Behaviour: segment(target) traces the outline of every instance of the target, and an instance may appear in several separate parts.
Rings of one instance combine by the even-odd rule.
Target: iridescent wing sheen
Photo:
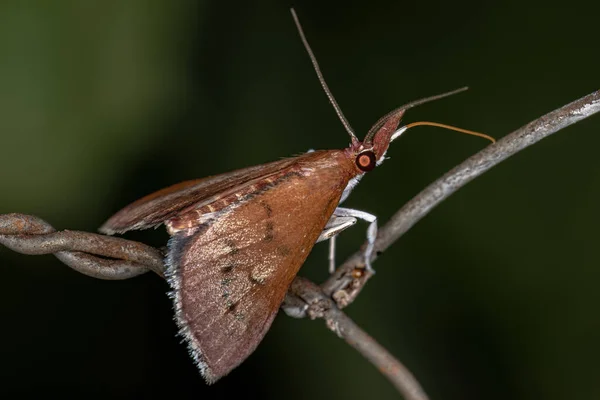
[[[340,152],[331,151],[323,154],[309,164],[298,163],[274,185],[252,194],[218,213],[200,219],[201,223],[193,227],[176,231],[169,242],[168,271],[169,281],[172,287],[178,325],[203,376],[209,382],[214,382],[237,366],[251,354],[267,332],[291,282],[297,273],[336,207],[344,189],[353,175],[354,166],[345,162]]]
[[[143,229],[154,227],[182,212],[187,208],[212,202],[217,198],[224,196],[252,183],[257,180],[268,176],[289,167],[298,161],[315,153],[308,153],[296,157],[288,158],[261,165],[240,169],[235,171],[199,179],[179,183],[153,193],[138,200],[119,211],[103,224],[99,231],[106,234],[123,233],[130,230]]]

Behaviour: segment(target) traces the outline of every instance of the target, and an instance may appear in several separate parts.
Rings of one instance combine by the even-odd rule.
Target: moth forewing
[[[241,363],[254,350],[269,328],[291,282],[313,247],[337,206],[344,188],[355,173],[355,168],[344,151],[314,151],[309,159],[303,158],[290,166],[269,184],[257,184],[255,192],[247,192],[206,220],[196,213],[198,224],[177,230],[169,241],[168,274],[175,304],[176,318],[182,334],[187,340],[191,354],[208,382],[214,382]],[[185,225],[193,219],[188,211]]]

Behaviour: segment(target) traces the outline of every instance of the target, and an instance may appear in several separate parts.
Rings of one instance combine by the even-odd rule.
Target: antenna
[[[363,142],[368,143],[372,140],[376,132],[386,123],[388,119],[395,115],[408,109],[425,103],[443,98],[468,90],[468,87],[463,87],[458,89],[448,92],[424,98],[411,102],[395,109],[388,113],[382,117],[371,127],[366,136]]]
[[[350,136],[353,143],[359,142],[358,139],[335,99],[326,82],[320,69],[319,65],[313,52],[306,38],[298,18],[293,8],[291,8],[291,13],[297,28],[299,34],[305,48],[308,53],[320,83],[342,124]]]

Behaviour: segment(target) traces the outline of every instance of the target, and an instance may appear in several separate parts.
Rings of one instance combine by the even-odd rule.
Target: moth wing
[[[205,202],[209,203],[214,197],[227,195],[231,191],[237,190],[241,187],[251,184],[256,180],[268,176],[288,167],[299,159],[303,158],[305,154],[297,157],[284,159],[262,165],[250,167],[201,179],[182,182],[163,189],[148,195],[132,203],[115,214],[100,227],[99,231],[106,234],[123,233],[130,230],[145,229],[157,226],[186,209],[200,203]]]
[[[349,178],[338,170],[330,168],[314,172],[312,176],[292,174],[272,188],[254,195],[252,199],[193,228],[177,232],[171,239],[168,260],[168,273],[175,305],[177,321],[181,332],[187,340],[190,351],[205,379],[210,383],[227,374],[251,354],[267,332],[291,283],[336,207]]]

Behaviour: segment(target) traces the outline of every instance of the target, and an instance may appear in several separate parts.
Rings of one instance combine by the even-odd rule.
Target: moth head
[[[366,135],[365,139],[361,142],[352,138],[353,142],[351,145],[356,155],[355,161],[357,166],[361,171],[366,172],[370,171],[383,162],[390,143],[398,137],[407,129],[404,127],[398,129],[401,119],[405,112],[405,108],[400,108],[386,115],[376,122]]]

